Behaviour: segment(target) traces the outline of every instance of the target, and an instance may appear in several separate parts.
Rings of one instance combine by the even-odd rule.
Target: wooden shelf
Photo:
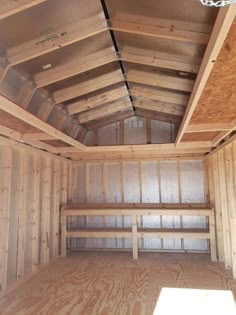
[[[131,238],[132,236],[132,230],[130,229],[117,229],[113,228],[111,229],[105,228],[107,229],[97,228],[81,228],[83,229],[75,230],[70,230],[66,232],[66,237],[73,238],[73,237],[78,238],[112,238],[116,237],[121,238]]]
[[[66,256],[66,238],[132,238],[133,256],[134,260],[138,258],[138,238],[145,238],[180,239],[210,239],[211,255],[212,261],[216,261],[215,219],[214,214],[214,209],[205,204],[133,204],[74,204],[64,206],[61,210],[61,228],[62,232],[61,249],[62,256]],[[176,216],[204,216],[209,218],[209,229],[164,229],[156,228],[144,229],[138,228],[137,221],[137,216],[148,216],[146,215],[159,216],[165,215]],[[130,229],[124,228],[83,228],[75,230],[71,230],[67,231],[67,216],[130,216],[131,218],[132,224]]]

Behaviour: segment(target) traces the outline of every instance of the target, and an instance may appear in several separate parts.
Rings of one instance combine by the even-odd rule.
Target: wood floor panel
[[[225,271],[223,264],[211,263],[209,255],[179,254],[141,253],[139,260],[132,260],[130,253],[115,253],[77,252],[58,260],[0,300],[0,315],[7,315],[132,315],[152,315],[157,300],[162,287],[198,288],[203,289],[231,289],[236,299],[236,282],[229,271]]]

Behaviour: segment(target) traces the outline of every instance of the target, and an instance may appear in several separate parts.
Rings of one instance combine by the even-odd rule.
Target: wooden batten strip
[[[40,183],[41,177],[40,179],[41,169],[41,159],[39,154],[35,153],[34,154],[34,158],[33,179],[33,192],[34,196],[33,200],[32,217],[32,250],[31,248],[32,254],[32,270],[33,272],[37,270],[39,266],[39,237],[40,215]]]
[[[0,292],[6,291],[7,287],[7,275],[8,257],[9,235],[9,231],[10,209],[11,180],[12,164],[12,149],[8,147],[3,149],[2,158],[1,175],[2,179],[1,200],[1,216],[0,247],[0,254],[1,252],[0,259]]]
[[[52,169],[52,160],[49,158],[45,158],[43,161],[43,167],[44,165],[43,172],[42,188],[43,194],[42,202],[41,219],[41,236],[40,257],[40,263],[43,264],[48,264],[50,255],[49,251],[50,243],[50,221],[51,199],[51,191]]]
[[[26,153],[23,151],[21,152],[20,171],[20,183],[19,183],[17,195],[19,196],[18,205],[18,232],[17,239],[18,237],[17,244],[17,280],[21,280],[24,276],[24,270],[25,248],[25,234],[26,226],[25,228],[26,204],[26,198],[27,176],[27,167],[28,165]]]

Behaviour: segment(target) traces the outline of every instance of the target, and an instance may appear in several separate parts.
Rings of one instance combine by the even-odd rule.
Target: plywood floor
[[[140,259],[136,261],[132,260],[131,253],[100,253],[85,252],[81,253],[72,253],[69,257],[58,260],[5,297],[0,300],[0,315],[29,315],[63,315],[67,314],[76,315],[147,315],[152,315],[161,287],[177,287],[215,289],[232,289],[236,298],[236,281],[232,281],[231,272],[225,272],[223,265],[218,263],[211,263],[209,255],[181,254],[168,254],[146,253],[140,254]]]

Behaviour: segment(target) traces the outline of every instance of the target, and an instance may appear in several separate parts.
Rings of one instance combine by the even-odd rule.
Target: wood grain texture
[[[87,314],[92,315],[152,315],[161,289],[163,287],[195,288],[208,289],[231,289],[236,297],[236,281],[232,280],[230,272],[225,272],[223,264],[211,263],[209,255],[153,254],[140,254],[139,260],[133,261],[128,253],[72,253],[69,257],[60,259],[14,291],[0,300],[0,314],[5,315],[19,314],[34,315],[55,315],[71,315],[78,314],[83,315]]]

